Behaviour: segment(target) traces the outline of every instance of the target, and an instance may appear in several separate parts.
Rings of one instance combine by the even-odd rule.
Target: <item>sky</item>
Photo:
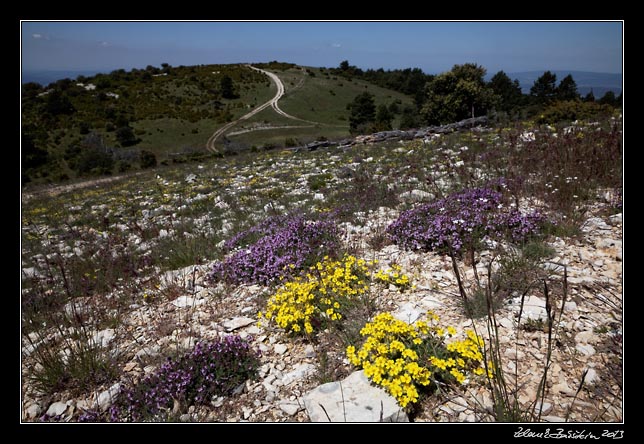
[[[450,70],[454,64],[475,63],[484,66],[490,74],[502,70],[509,72],[560,70],[623,73],[623,22],[321,22],[76,22],[22,21],[21,26],[21,70],[103,70],[144,68],[148,65],[159,66],[164,62],[173,65],[219,64],[278,61],[316,67],[336,67],[344,60],[363,69],[376,68],[392,69],[416,67],[431,75]]]

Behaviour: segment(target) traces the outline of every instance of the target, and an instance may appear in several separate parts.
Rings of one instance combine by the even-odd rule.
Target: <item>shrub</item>
[[[509,208],[503,204],[501,193],[490,188],[474,188],[455,193],[446,197],[404,212],[386,229],[394,242],[407,249],[414,250],[436,251],[444,253],[457,252],[464,250],[472,251],[478,243],[486,237],[504,237],[515,242],[522,242],[537,233],[544,218],[539,212],[524,215],[515,208]]]
[[[350,304],[350,300],[365,294],[369,289],[369,266],[373,264],[351,256],[346,256],[339,261],[325,257],[323,261],[310,268],[305,276],[286,283],[269,299],[265,313],[259,313],[259,318],[274,322],[289,333],[300,334],[300,333],[311,334],[329,321],[337,321],[343,318],[343,311],[346,305]]]
[[[431,381],[449,383],[465,384],[472,375],[480,376],[486,374],[482,351],[484,345],[483,340],[472,331],[467,331],[465,339],[452,341],[448,343],[444,340],[457,334],[453,327],[442,328],[438,326],[439,317],[430,312],[431,323],[420,320],[412,324],[396,319],[389,313],[380,313],[359,332],[367,339],[358,350],[353,344],[346,348],[347,356],[352,365],[363,368],[366,376],[376,384],[386,389],[397,401],[401,407],[405,408],[419,400],[419,388],[429,386]]]
[[[535,121],[539,124],[552,123],[552,124],[564,121],[572,121],[591,118],[599,116],[608,116],[613,112],[613,108],[608,105],[603,105],[593,102],[571,101],[557,101],[545,109]]]
[[[110,420],[114,422],[123,421],[139,421],[153,419],[159,415],[172,410],[175,400],[185,407],[194,404],[208,404],[214,396],[231,395],[235,388],[247,380],[255,377],[259,362],[259,352],[254,351],[247,342],[236,336],[229,336],[210,342],[199,342],[192,351],[176,360],[169,359],[154,373],[144,378],[136,385],[122,390],[114,405],[110,409]],[[95,418],[91,413],[81,419],[87,420]]]
[[[380,270],[375,273],[374,277],[376,281],[384,284],[397,286],[401,291],[406,289],[410,287],[411,283],[409,277],[402,273],[402,268],[396,264],[392,264],[391,267],[384,270]]]
[[[302,215],[275,216],[248,230],[238,234],[224,244],[224,249],[230,249],[244,245],[244,241],[251,240],[247,248],[238,250],[222,261],[216,262],[210,274],[211,281],[223,281],[234,284],[247,283],[269,284],[276,281],[281,277],[291,276],[304,269],[336,250],[338,245],[338,231],[335,223],[331,218],[315,221],[309,221]]]

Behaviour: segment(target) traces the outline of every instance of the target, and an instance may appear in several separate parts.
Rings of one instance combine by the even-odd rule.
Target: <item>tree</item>
[[[391,122],[394,116],[393,115],[385,104],[382,104],[378,106],[375,118],[375,125],[374,127],[375,131],[388,131],[392,129],[392,124]]]
[[[591,89],[584,98],[584,102],[595,102],[595,97],[592,88]]]
[[[350,132],[354,134],[365,131],[369,125],[373,124],[374,120],[375,120],[376,110],[374,99],[374,95],[365,91],[354,98],[353,102],[349,106],[351,110],[349,119],[350,125]]]
[[[568,75],[562,79],[558,87],[557,86],[556,96],[558,100],[575,100],[579,99],[579,94],[577,90],[577,86],[571,74]]]
[[[222,97],[228,99],[233,99],[238,97],[235,92],[234,85],[232,78],[228,75],[224,75],[220,81],[220,88]]]
[[[496,110],[508,112],[520,105],[523,95],[518,80],[512,81],[508,75],[503,71],[499,71],[490,79],[489,86],[496,97]]]
[[[128,126],[122,126],[116,130],[116,138],[119,143],[122,147],[126,147],[134,145],[138,143],[140,139],[136,138],[136,137],[132,128]]]
[[[556,82],[556,75],[547,70],[546,72],[536,80],[530,90],[530,95],[534,98],[537,103],[542,104],[548,103],[555,98],[557,93]]]
[[[443,124],[450,123],[467,118],[485,114],[493,99],[493,93],[490,87],[485,83],[484,78],[486,71],[484,67],[470,63],[462,65],[454,65],[451,71],[440,74],[427,83],[425,90],[426,99],[421,111],[428,124]]]
[[[608,105],[615,107],[621,105],[621,96],[619,100],[618,99],[613,91],[609,90],[599,99],[598,103]]]
[[[346,71],[348,70],[350,66],[348,60],[345,60],[340,63],[339,68],[342,71]]]

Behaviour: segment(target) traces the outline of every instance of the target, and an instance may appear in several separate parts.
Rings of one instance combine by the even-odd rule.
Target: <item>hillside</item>
[[[23,194],[21,270],[21,419],[26,422],[219,422],[354,421],[602,423],[609,430],[623,422],[622,119],[617,115],[570,125],[513,124],[507,127],[478,127],[458,132],[427,134],[424,139],[334,146],[313,151],[276,149],[163,166],[114,180],[51,193]],[[293,114],[309,105],[285,102],[283,110]],[[358,395],[367,391],[375,397],[366,406]]]
[[[85,160],[82,153],[90,143],[90,149],[112,152],[117,163],[112,169],[123,172],[139,163],[139,152],[148,151],[160,162],[205,156],[205,144],[214,132],[269,100],[275,94],[276,85],[262,73],[243,65],[207,65],[187,67],[149,67],[144,70],[118,70],[111,73],[60,80],[44,88],[32,83],[23,86],[23,143],[34,157],[47,157],[47,168],[41,168],[40,174],[46,174],[50,180],[76,177],[79,163],[93,161],[86,168],[80,167],[80,171],[102,168],[94,159]],[[303,120],[295,123],[268,109],[238,127],[231,128],[232,135],[225,148],[236,151],[265,146],[282,146],[286,143],[306,143],[319,138],[340,138],[348,136],[348,105],[358,93],[366,91],[373,93],[377,104],[402,106],[413,102],[410,97],[360,81],[340,81],[322,70],[272,62],[257,65],[276,72],[282,79],[286,93],[280,105],[290,114]],[[224,91],[222,81],[226,77],[231,80],[232,91]],[[300,127],[276,130],[268,132],[267,127]],[[88,142],[89,133],[98,136]]]

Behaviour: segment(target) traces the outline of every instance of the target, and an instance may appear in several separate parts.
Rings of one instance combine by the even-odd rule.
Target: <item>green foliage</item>
[[[572,101],[557,101],[546,107],[536,119],[537,123],[542,124],[547,123],[552,124],[560,122],[572,122],[572,121],[592,118],[603,115],[610,115],[613,109],[608,105],[602,105],[596,102],[584,102],[577,100]]]
[[[231,77],[225,74],[220,81],[220,89],[222,97],[226,99],[234,99],[240,97],[236,93],[233,81]]]
[[[536,80],[530,90],[530,95],[535,99],[536,103],[543,104],[550,102],[557,97],[556,75],[547,70],[546,72]]]
[[[451,71],[436,76],[432,81],[428,82],[425,91],[426,100],[421,111],[427,124],[447,124],[486,113],[493,100],[493,91],[484,81],[486,69],[475,64],[465,64],[463,65],[454,65]]]
[[[124,126],[116,130],[116,138],[122,147],[126,147],[131,146],[136,144],[141,140],[136,137],[134,133],[134,129],[128,126]]]
[[[495,97],[495,109],[509,113],[522,104],[523,96],[518,80],[511,80],[504,71],[499,71],[490,80],[489,85]]]
[[[374,95],[365,91],[354,98],[353,102],[350,105],[350,115],[349,119],[350,125],[350,130],[352,134],[356,134],[366,130],[373,124],[376,116],[376,108],[374,100]]]
[[[557,86],[556,96],[558,100],[578,100],[579,96],[576,83],[573,78],[569,73],[567,76],[562,79],[558,87]]]
[[[392,114],[389,109],[384,103],[378,106],[377,112],[375,117],[375,121],[374,130],[379,131],[386,131],[392,129],[392,125],[391,123],[394,116]]]
[[[602,105],[608,105],[614,107],[621,107],[622,98],[621,97],[621,93],[619,97],[616,97],[614,92],[612,91],[608,91],[599,99],[598,103]]]
[[[142,169],[150,168],[158,166],[157,165],[157,159],[154,153],[148,150],[141,150],[140,155],[140,165]]]

